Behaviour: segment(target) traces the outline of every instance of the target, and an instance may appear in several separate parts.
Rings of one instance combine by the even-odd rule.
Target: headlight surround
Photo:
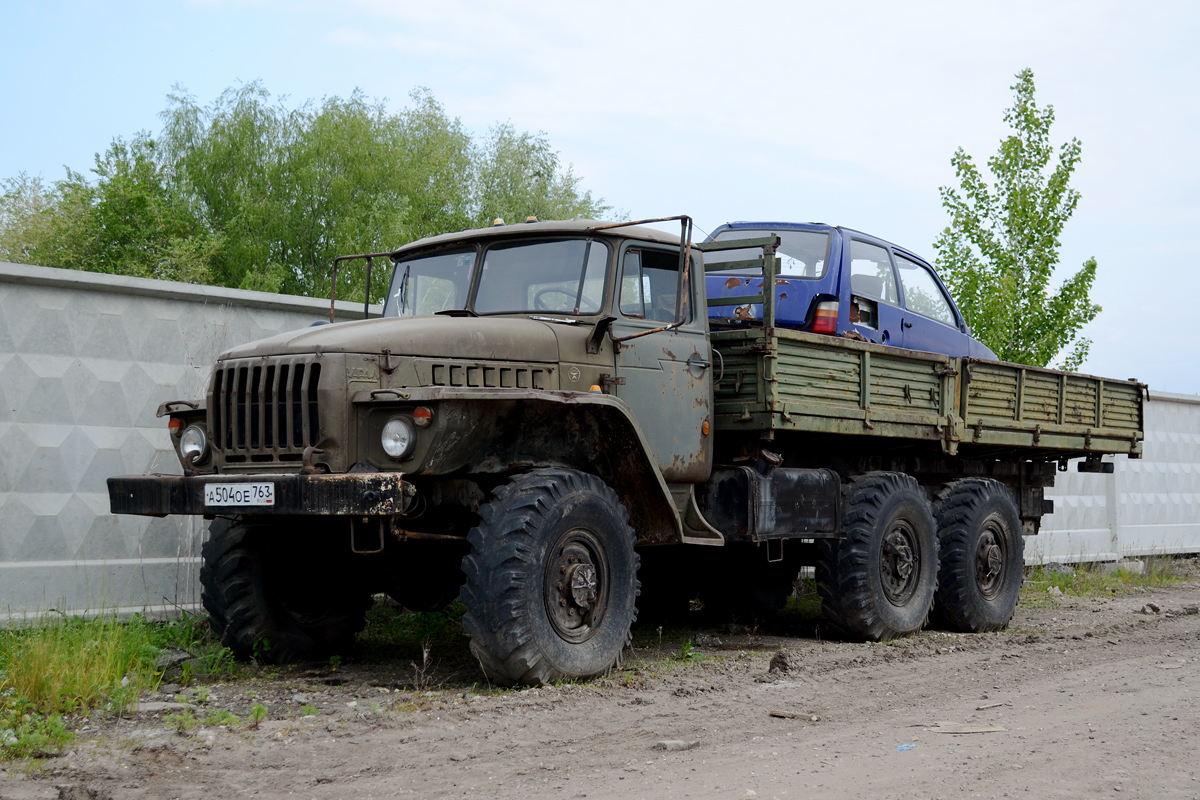
[[[416,432],[412,423],[406,418],[397,417],[389,420],[384,426],[381,436],[381,446],[387,456],[395,460],[402,460],[410,455],[415,446]]]
[[[180,437],[180,452],[185,462],[196,463],[202,460],[208,452],[207,434],[203,426],[194,424],[185,428]]]

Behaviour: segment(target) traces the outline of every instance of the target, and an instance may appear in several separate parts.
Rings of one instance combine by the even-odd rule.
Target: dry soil
[[[396,681],[398,666],[300,669],[214,686],[198,717],[224,707],[244,717],[252,701],[270,709],[262,725],[202,726],[181,733],[153,709],[123,720],[94,719],[64,754],[31,766],[10,764],[0,775],[1,798],[365,798],[403,797],[590,798],[966,798],[1199,797],[1197,689],[1200,685],[1200,581],[1104,599],[1047,596],[1024,602],[1009,630],[983,636],[932,632],[887,644],[853,644],[819,639],[692,629],[698,656],[681,660],[678,639],[659,645],[653,631],[643,631],[626,667],[606,680],[501,693],[470,687],[475,675],[454,677],[442,688],[422,693]],[[773,654],[785,649],[788,671],[768,671]]]

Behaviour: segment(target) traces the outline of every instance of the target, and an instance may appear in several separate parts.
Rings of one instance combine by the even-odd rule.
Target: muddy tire
[[[372,601],[370,593],[352,581],[350,563],[324,537],[310,531],[285,529],[290,523],[218,519],[211,523],[208,537],[203,546],[201,571],[202,601],[216,636],[240,658],[280,663],[324,659],[352,648],[355,634],[365,626],[365,613]]]
[[[912,477],[900,473],[873,472],[853,480],[846,489],[845,508],[840,539],[820,541],[820,558],[816,571],[818,588],[827,618],[853,637],[876,641],[898,637],[920,630],[928,620],[937,585],[938,544],[930,505],[923,490]]]
[[[954,631],[979,632],[999,630],[1011,621],[1016,608],[1023,579],[1023,537],[1018,507],[1008,488],[998,481],[968,477],[950,484],[938,493],[933,505],[938,530],[941,569],[933,616],[934,624]]]
[[[631,641],[630,628],[636,617],[638,554],[634,551],[635,537],[627,513],[614,491],[594,476],[571,470],[539,470],[516,477],[495,491],[491,500],[480,509],[481,523],[468,534],[471,551],[461,562],[466,581],[459,595],[468,609],[462,624],[471,637],[470,648],[490,680],[504,685],[548,683],[563,678],[590,678],[603,675],[620,663],[623,650]]]

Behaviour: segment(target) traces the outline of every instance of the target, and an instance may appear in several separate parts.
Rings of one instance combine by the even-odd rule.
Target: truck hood
[[[547,324],[528,319],[491,317],[469,318],[442,316],[409,318],[381,318],[315,326],[270,337],[233,348],[221,354],[220,359],[317,353],[379,353],[386,349],[394,355],[508,361],[556,362],[558,358],[557,338]]]

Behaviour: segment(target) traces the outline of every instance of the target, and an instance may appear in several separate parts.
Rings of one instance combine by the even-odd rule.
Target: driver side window
[[[674,322],[676,317],[676,296],[679,278],[679,254],[665,251],[642,249],[626,250],[622,263],[619,302],[621,314],[627,317],[644,319],[667,323]],[[690,322],[694,316],[689,302],[684,322]]]

